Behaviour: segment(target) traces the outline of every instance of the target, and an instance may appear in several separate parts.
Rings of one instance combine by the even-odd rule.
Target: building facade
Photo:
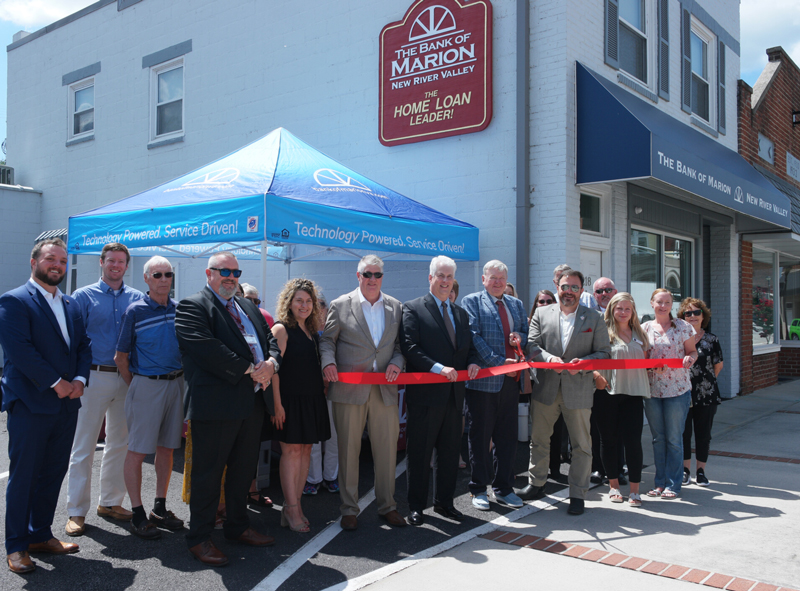
[[[737,154],[737,97],[733,89],[739,73],[739,3],[734,0],[504,1],[491,4],[491,121],[479,131],[400,145],[384,145],[379,138],[381,30],[408,17],[425,30],[409,33],[442,42],[459,33],[462,12],[477,2],[388,0],[379,3],[355,0],[346,6],[314,1],[303,4],[206,0],[104,0],[8,46],[8,163],[15,168],[17,182],[41,192],[40,232],[66,227],[68,216],[128,197],[214,160],[281,126],[333,158],[391,188],[480,228],[480,262],[460,263],[458,274],[462,294],[479,289],[482,263],[501,258],[527,306],[538,289],[552,289],[552,268],[565,262],[585,272],[587,285],[604,275],[635,296],[641,316],[652,314],[648,298],[655,287],[667,286],[678,300],[689,295],[704,298],[714,311],[713,330],[722,341],[726,367],[719,379],[724,397],[743,391],[741,367],[740,236],[788,229],[787,199]],[[267,265],[268,291],[261,296],[269,308],[289,272],[319,281],[329,299],[355,288],[354,261],[294,263],[288,271],[277,262]],[[427,265],[388,260],[384,290],[404,301],[426,290]],[[177,260],[176,297],[186,296],[203,286],[202,261]],[[73,257],[76,286],[96,280],[96,261]],[[452,30],[418,15],[451,14]],[[413,82],[434,93],[438,82],[431,74]],[[141,283],[141,260],[129,272],[133,285]],[[245,280],[259,275],[258,264],[245,263]]]

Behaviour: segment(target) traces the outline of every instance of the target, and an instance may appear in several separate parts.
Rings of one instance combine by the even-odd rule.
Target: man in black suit
[[[2,410],[7,412],[8,448],[10,463],[6,499],[5,543],[9,570],[19,574],[31,572],[36,568],[28,553],[71,554],[79,551],[78,544],[61,542],[54,537],[51,528],[62,482],[66,473],[84,387],[89,377],[92,359],[90,339],[86,333],[78,304],[58,289],[67,267],[66,245],[58,238],[37,243],[31,254],[31,277],[28,283],[0,296],[0,340],[6,357],[2,385],[4,396]]]
[[[434,512],[451,519],[461,520],[464,515],[453,506],[461,439],[461,419],[466,383],[457,380],[457,371],[467,369],[470,378],[474,378],[479,370],[477,353],[473,345],[467,312],[449,300],[456,272],[456,263],[447,256],[437,256],[431,260],[429,277],[430,293],[403,304],[400,346],[410,372],[432,372],[446,377],[450,383],[406,386],[407,418],[408,498],[410,513],[406,520],[416,527],[424,523],[423,512],[427,504],[430,465],[433,449],[436,448],[438,456],[434,492]]]
[[[186,417],[191,420],[193,449],[190,498],[190,527],[186,538],[191,553],[201,562],[214,566],[224,566],[229,560],[215,547],[210,538],[215,522],[223,471],[227,464],[225,487],[227,519],[223,528],[226,539],[254,546],[268,546],[275,540],[250,528],[246,505],[247,493],[257,465],[260,434],[265,412],[265,391],[281,361],[280,352],[270,330],[258,309],[248,299],[234,297],[241,273],[236,257],[228,252],[210,257],[206,271],[208,283],[200,292],[181,301],[177,308],[175,324],[188,390],[184,403]]]

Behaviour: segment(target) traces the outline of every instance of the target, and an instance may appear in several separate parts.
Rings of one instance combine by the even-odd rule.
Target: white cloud
[[[0,20],[10,22],[29,32],[35,31],[77,11],[95,2],[97,0],[0,0]]]
[[[741,0],[740,11],[741,33],[741,63],[740,67],[743,79],[751,84],[755,81],[767,62],[766,49],[781,45],[796,64],[800,65],[800,3],[796,0]]]

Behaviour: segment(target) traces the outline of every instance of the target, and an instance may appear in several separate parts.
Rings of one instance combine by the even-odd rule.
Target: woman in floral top
[[[652,397],[645,401],[645,411],[653,438],[654,461],[656,470],[654,487],[647,496],[674,499],[679,495],[682,483],[683,431],[691,399],[691,384],[688,371],[697,360],[693,328],[683,320],[673,318],[671,311],[673,300],[671,293],[660,287],[653,292],[650,302],[655,314],[655,320],[646,322],[643,326],[651,345],[648,355],[650,359],[683,358],[682,368],[660,368],[656,370],[648,370]]]
[[[710,321],[711,313],[704,301],[693,298],[685,298],[681,304],[677,315],[692,325],[696,333],[695,340],[698,357],[697,363],[691,368],[692,405],[687,416],[683,437],[684,455],[683,484],[690,484],[690,478],[692,425],[694,428],[697,470],[695,480],[699,486],[708,486],[709,482],[704,471],[708,457],[713,421],[717,406],[721,403],[721,398],[717,378],[723,366],[722,350],[718,338],[705,330]]]

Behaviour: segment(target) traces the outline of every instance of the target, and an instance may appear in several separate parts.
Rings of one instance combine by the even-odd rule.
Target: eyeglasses
[[[259,298],[250,297],[246,297],[246,299],[248,299],[254,303],[256,305],[260,305],[261,301]]]
[[[597,294],[609,294],[616,290],[614,289],[616,288],[602,288],[600,289],[595,290],[596,295]]]
[[[174,272],[155,272],[151,274],[151,277],[155,279],[159,279],[163,276],[170,279],[174,277]]]
[[[563,292],[572,291],[573,293],[577,293],[581,290],[581,286],[580,285],[576,285],[562,284],[563,285],[559,285],[559,290]]]
[[[362,277],[367,278],[365,279],[370,279],[374,277],[378,279],[382,278],[384,274],[383,272],[370,272],[369,271],[361,273]]]
[[[550,305],[555,303],[554,300],[546,299],[542,299],[538,300],[538,302],[539,305]]]
[[[239,278],[242,274],[242,270],[238,269],[216,268],[208,268],[212,270],[219,272],[220,276],[225,277],[229,277],[232,273],[235,278]]]
[[[683,315],[684,317],[697,316],[701,316],[704,312],[700,309],[696,310],[689,310],[685,311]]]

